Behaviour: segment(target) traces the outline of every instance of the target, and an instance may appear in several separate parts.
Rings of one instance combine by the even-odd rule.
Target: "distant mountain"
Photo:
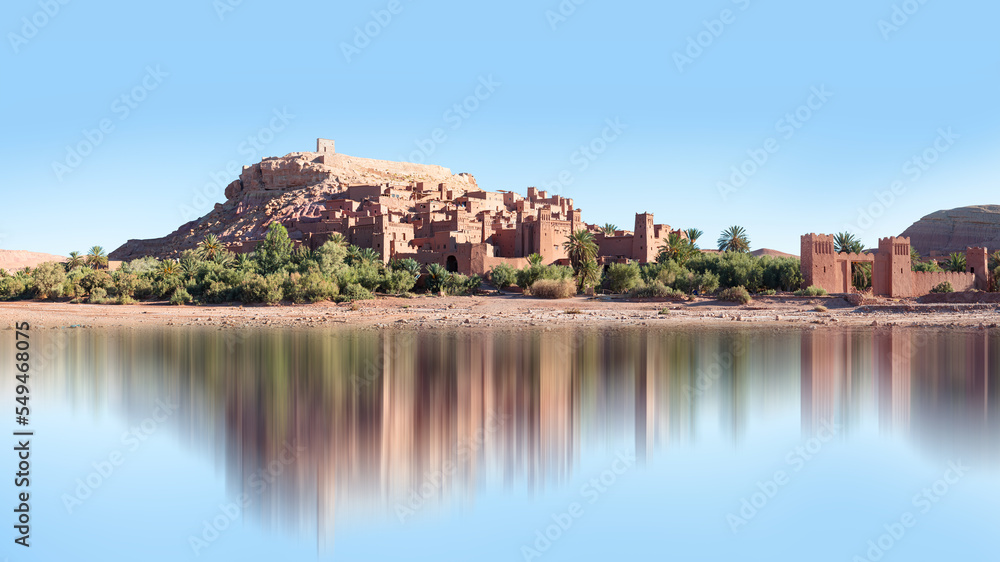
[[[40,263],[52,261],[61,262],[66,261],[65,257],[50,254],[16,250],[0,250],[0,269],[4,269],[10,272],[17,271],[26,267],[35,267]]]
[[[923,256],[928,256],[933,251],[943,254],[954,252],[963,252],[969,247],[986,247],[991,251],[1000,248],[1000,205],[977,205],[934,212],[922,218],[906,229],[900,236],[910,238],[911,244]]]
[[[764,248],[752,251],[750,254],[759,257],[765,256],[778,257],[785,257],[799,259],[799,256],[797,255],[786,253],[771,249]]]

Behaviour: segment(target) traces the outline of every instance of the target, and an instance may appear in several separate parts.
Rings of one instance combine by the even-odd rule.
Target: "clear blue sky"
[[[36,0],[12,0],[5,4],[2,31],[3,183],[0,207],[0,247],[62,254],[99,244],[111,251],[129,238],[162,237],[224,196],[209,183],[235,180],[227,170],[270,156],[314,149],[316,136],[336,139],[339,152],[372,158],[417,159],[472,173],[484,189],[524,190],[571,178],[555,192],[574,198],[586,221],[631,227],[636,212],[654,212],[657,222],[705,230],[702,246],[712,246],[721,229],[735,223],[747,228],[753,245],[798,253],[799,234],[855,229],[869,247],[936,209],[997,202],[995,165],[1000,147],[1000,35],[995,31],[1000,5],[984,0],[846,0],[838,2],[719,0],[709,2],[565,1],[542,2],[319,2],[211,1],[66,3],[39,4]],[[67,146],[88,148],[84,130],[99,129],[103,121],[109,131],[79,163],[67,155]],[[731,183],[732,168],[754,169],[741,187],[720,196],[720,182]],[[612,142],[595,141],[616,118],[624,127]],[[876,195],[902,181],[883,213]],[[763,166],[746,162],[749,150],[768,157]],[[465,101],[475,109],[463,115],[448,109]],[[415,141],[432,138],[437,128],[441,134],[420,153]],[[910,164],[906,162],[926,152],[934,164]],[[859,207],[873,207],[873,220],[859,220]],[[578,147],[592,144],[603,153],[583,156]],[[799,110],[798,129],[781,119]],[[824,86],[830,97],[809,97]],[[357,37],[367,27],[375,36]]]

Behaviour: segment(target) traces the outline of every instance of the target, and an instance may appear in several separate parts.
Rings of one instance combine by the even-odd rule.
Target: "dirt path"
[[[738,305],[707,299],[696,299],[692,301],[638,302],[619,299],[578,297],[559,300],[545,300],[515,295],[452,297],[417,296],[412,298],[387,297],[353,304],[327,302],[305,305],[263,306],[220,305],[210,306],[171,306],[163,302],[126,306],[30,301],[0,303],[0,324],[8,328],[16,322],[27,321],[40,328],[205,326],[223,328],[276,327],[284,328],[337,327],[399,328],[418,329],[445,327],[513,328],[525,326],[567,328],[584,326],[733,327],[741,325],[778,326],[851,326],[996,327],[1000,319],[1000,304],[918,304],[912,301],[893,302],[874,306],[854,307],[838,297],[799,297],[787,296],[759,297],[747,305]],[[819,306],[827,307],[828,311],[816,311]]]

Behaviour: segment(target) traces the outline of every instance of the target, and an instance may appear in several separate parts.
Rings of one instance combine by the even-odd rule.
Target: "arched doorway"
[[[456,256],[451,255],[446,258],[446,270],[449,272],[453,272],[458,273],[458,262]]]

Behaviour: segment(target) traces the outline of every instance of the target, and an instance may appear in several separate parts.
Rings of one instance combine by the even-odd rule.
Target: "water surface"
[[[44,560],[770,560],[996,560],[1000,502],[997,391],[999,337],[990,331],[925,331],[900,329],[691,331],[634,330],[398,332],[386,331],[47,331],[37,333],[33,386],[33,555]],[[11,404],[11,384],[1,398]],[[0,353],[8,365],[11,346]]]

